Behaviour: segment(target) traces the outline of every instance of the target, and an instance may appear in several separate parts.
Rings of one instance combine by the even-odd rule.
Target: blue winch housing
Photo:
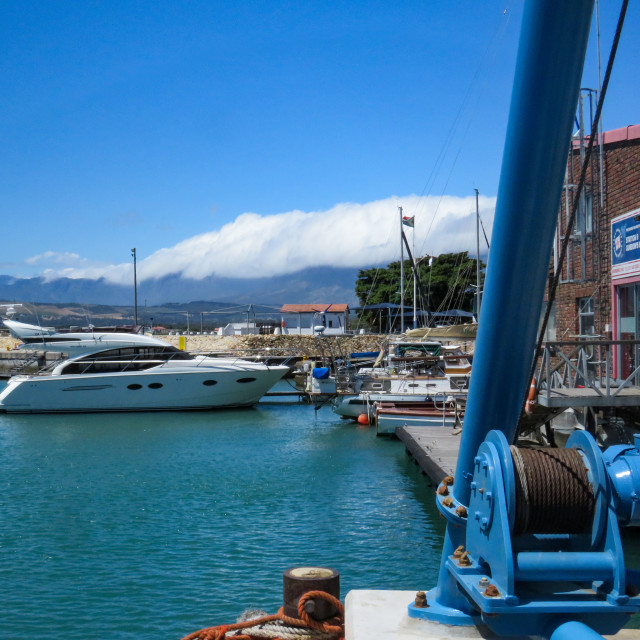
[[[601,633],[615,633],[627,620],[629,615],[640,610],[640,598],[637,587],[640,583],[640,573],[625,570],[613,492],[605,459],[592,437],[584,431],[574,432],[566,447],[576,452],[584,466],[593,498],[588,529],[564,533],[516,532],[516,497],[521,480],[514,464],[512,450],[502,432],[492,431],[481,445],[476,457],[468,510],[449,495],[447,483],[441,484],[437,496],[438,508],[452,526],[466,528],[466,548],[462,554],[451,554],[446,561],[446,568],[478,614],[468,615],[468,623],[473,624],[480,618],[493,632],[503,635],[525,633],[544,635],[567,621],[580,621]],[[463,615],[443,609],[420,608],[410,605],[409,615],[456,624]],[[572,489],[565,483],[580,482],[566,475],[564,485],[546,488],[552,505],[547,515],[553,520],[555,510],[563,510],[562,497]],[[624,478],[640,478],[640,466],[631,472],[628,466],[640,461],[638,449],[634,448],[630,459],[619,452],[616,467],[622,469]]]
[[[604,451],[603,457],[612,485],[616,514],[620,523],[626,526],[640,526],[640,434],[635,434],[634,439],[634,445],[614,445]]]

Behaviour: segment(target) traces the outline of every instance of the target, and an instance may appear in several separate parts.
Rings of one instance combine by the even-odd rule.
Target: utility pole
[[[480,228],[479,205],[479,190],[475,188],[476,200],[476,229],[477,251],[477,257],[476,274],[477,278],[476,283],[477,287],[476,294],[477,298],[476,311],[476,319],[479,320],[480,313],[481,299],[480,267],[480,247],[479,234]]]
[[[137,269],[136,248],[131,248],[131,254],[133,258],[134,270],[134,323],[136,327],[138,324],[138,313],[137,290]]]

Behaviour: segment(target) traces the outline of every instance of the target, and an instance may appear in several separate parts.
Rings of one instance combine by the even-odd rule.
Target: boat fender
[[[363,413],[358,416],[357,420],[358,424],[368,426],[369,424],[369,418],[368,414],[364,413]]]

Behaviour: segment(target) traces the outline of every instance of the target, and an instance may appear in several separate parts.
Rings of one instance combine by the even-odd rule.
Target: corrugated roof
[[[345,313],[348,309],[348,304],[284,304],[279,312],[284,313],[320,313],[324,312],[337,313]]]

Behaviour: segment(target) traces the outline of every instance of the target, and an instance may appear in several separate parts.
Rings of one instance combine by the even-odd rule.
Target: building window
[[[584,336],[591,335],[595,335],[595,321],[594,302],[593,297],[579,298],[577,302],[578,306],[579,331],[579,335]]]
[[[551,306],[549,317],[543,340],[546,342],[551,342],[556,341],[557,337],[556,330],[556,325],[555,302],[553,302]],[[539,326],[539,330],[541,329],[545,314],[548,303],[546,300],[543,304],[542,312],[540,317]]]
[[[579,204],[577,218],[577,231],[585,234],[593,232],[593,193],[584,192]]]

